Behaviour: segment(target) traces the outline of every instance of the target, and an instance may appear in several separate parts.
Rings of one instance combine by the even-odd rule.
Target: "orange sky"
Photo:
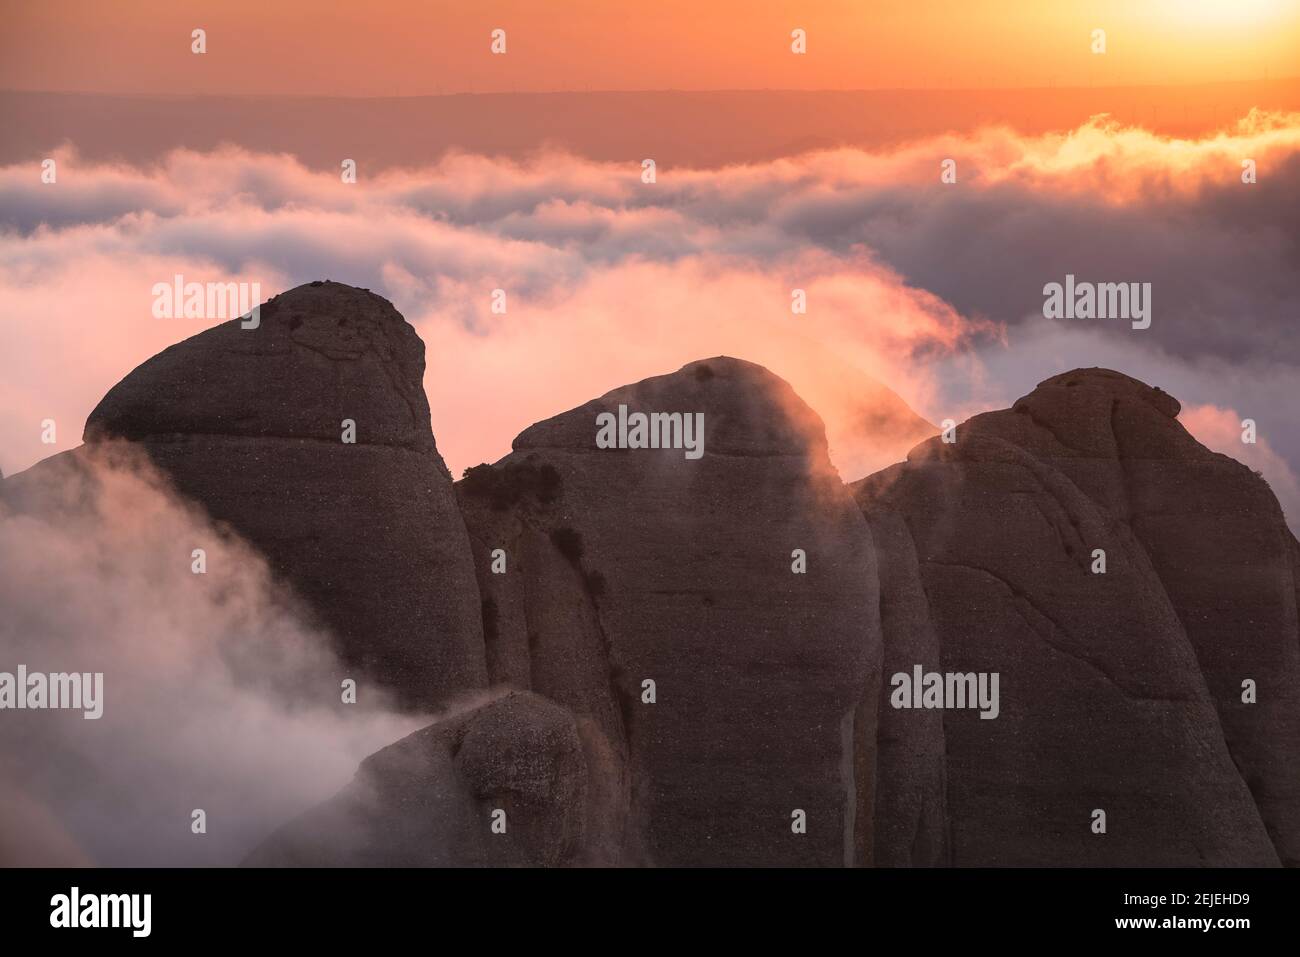
[[[290,93],[364,96],[496,91],[672,89],[1071,86],[1254,79],[1300,73],[1300,0],[746,0],[214,0],[0,0],[0,89],[151,93]],[[489,53],[489,33],[496,26],[507,30],[507,55]],[[208,32],[208,53],[190,53],[190,31],[197,26]],[[1090,32],[1097,27],[1107,30],[1107,54],[1090,53]],[[790,30],[807,30],[808,54],[790,53]]]

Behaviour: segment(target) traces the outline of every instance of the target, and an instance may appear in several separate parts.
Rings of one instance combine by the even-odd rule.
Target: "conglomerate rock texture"
[[[917,712],[881,706],[877,860],[896,864],[1264,865],[1290,859],[1296,824],[1296,652],[1293,541],[1268,487],[1244,467],[1199,445],[1177,422],[1178,403],[1166,394],[1108,370],[1078,370],[1046,381],[1007,411],[982,414],[957,427],[954,443],[934,438],[914,449],[907,461],[856,483],[855,492],[875,532],[881,566],[904,570],[882,592],[887,671],[916,664],[941,672],[1000,672],[1001,716],[988,722],[972,711],[947,711],[921,728]],[[1268,709],[1241,700],[1247,678],[1273,700]],[[1097,809],[1107,815],[1104,835],[1087,826]]]
[[[855,740],[872,738],[880,649],[875,562],[868,528],[829,463],[820,422],[783,381],[753,364],[723,357],[692,363],[677,372],[630,385],[524,431],[501,463],[472,471],[457,486],[477,558],[491,678],[542,692],[590,721],[608,742],[627,809],[625,858],[659,864],[842,864],[852,856],[858,829],[870,834],[872,770],[854,762]],[[597,416],[632,411],[703,414],[704,454],[694,461],[681,448],[603,449],[596,446]],[[504,574],[493,573],[491,555],[498,548],[507,556]],[[804,813],[808,832],[794,833],[791,816]],[[796,549],[806,555],[806,572],[794,572]]]
[[[279,829],[244,862],[251,866],[555,866],[602,862],[588,823],[599,818],[598,796],[589,789],[587,763],[577,725],[569,712],[540,696],[526,692],[511,692],[491,700],[466,707],[365,758],[352,782],[336,796]]]
[[[423,343],[385,299],[328,281],[299,287],[264,304],[255,330],[230,321],[163,351],[114,387],[87,420],[86,441],[123,440],[140,446],[181,492],[258,549],[332,634],[341,658],[393,692],[403,707],[443,716],[365,760],[348,788],[278,830],[247,859],[255,865],[1272,865],[1300,863],[1300,550],[1267,483],[1231,458],[1205,449],[1181,426],[1175,398],[1112,370],[1081,369],[1048,379],[1008,410],[984,413],[916,446],[905,460],[846,487],[831,465],[822,422],[782,379],[749,362],[718,356],[616,390],[523,431],[505,459],[471,468],[454,486],[435,445],[423,390]],[[898,707],[895,676],[922,673],[999,676],[997,717],[973,707]],[[658,412],[665,442],[597,441],[602,421]],[[38,507],[42,482],[71,452],[0,484],[5,508]],[[688,420],[703,429],[697,455],[682,428]]]
[[[423,386],[424,350],[419,337],[387,300],[365,290],[329,281],[296,287],[262,305],[256,329],[233,319],[177,344],[143,363],[107,394],[86,421],[85,441],[121,438],[140,444],[179,489],[262,551],[271,565],[314,609],[335,637],[344,661],[362,668],[412,706],[433,706],[455,693],[485,686],[481,625],[467,538],[447,470],[436,448]],[[354,424],[354,442],[345,442],[345,419]]]

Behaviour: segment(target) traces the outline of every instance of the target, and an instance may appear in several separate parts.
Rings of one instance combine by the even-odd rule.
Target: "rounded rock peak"
[[[513,449],[569,448],[574,450],[595,448],[595,417],[602,413],[616,414],[622,405],[629,413],[701,413],[704,419],[705,453],[760,456],[776,454],[808,456],[829,462],[824,422],[795,392],[789,383],[759,364],[725,355],[689,362],[675,372],[651,377],[615,389],[574,409],[531,426],[516,438]]]
[[[1176,418],[1181,410],[1181,404],[1176,398],[1158,387],[1154,387],[1132,377],[1114,370],[1098,367],[1076,369],[1053,376],[1039,383],[1036,390],[1059,387],[1103,392],[1116,397],[1140,399],[1170,418]]]
[[[326,280],[304,284],[271,298],[256,309],[256,316],[225,321],[173,345],[141,364],[110,390],[88,417],[85,433],[87,442],[112,436],[133,439],[205,433],[233,436],[338,440],[344,419],[357,422],[357,443],[434,449],[427,402],[423,390],[424,344],[390,301],[368,290]]]
[[[261,308],[262,318],[274,322],[291,322],[296,318],[307,322],[316,321],[323,317],[405,325],[405,320],[389,300],[367,289],[329,280],[317,280],[303,284],[271,297]]]

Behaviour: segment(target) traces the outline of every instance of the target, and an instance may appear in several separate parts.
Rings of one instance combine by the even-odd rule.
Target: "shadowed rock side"
[[[432,706],[449,694],[485,686],[479,603],[467,540],[448,472],[436,449],[423,387],[424,353],[420,338],[387,301],[371,292],[332,282],[316,282],[288,291],[261,306],[260,328],[244,329],[235,319],[179,343],[142,364],[108,393],[86,421],[86,442],[117,436],[141,444],[178,488],[263,551],[273,569],[310,603],[335,636],[343,660],[390,686],[410,706]],[[355,421],[355,445],[341,442],[344,419]]]
[[[1297,545],[1273,493],[1262,478],[1234,459],[1205,449],[1175,419],[1180,407],[1176,399],[1127,376],[1101,369],[1087,369],[1049,378],[1014,407],[1024,444],[1129,525],[1145,549],[1190,640],[1219,714],[1229,751],[1253,795],[1283,864],[1300,865],[1300,630],[1297,626]],[[1080,423],[1067,436],[1074,447],[1062,446],[1053,431],[1070,421]],[[1257,683],[1257,704],[1243,703],[1243,680]]]
[[[625,387],[524,431],[505,460],[470,470],[457,487],[474,548],[483,603],[489,677],[543,694],[576,714],[585,737],[602,743],[612,770],[603,780],[623,809],[621,832],[610,836],[625,864],[840,864],[870,853],[873,763],[855,761],[855,741],[874,741],[880,648],[875,567],[869,530],[829,463],[820,421],[781,379],[750,363],[719,357]],[[681,449],[603,449],[596,447],[597,415],[623,405],[630,411],[704,413],[704,455],[689,461]],[[793,550],[806,551],[807,573],[792,573]],[[792,812],[806,813],[807,834],[792,832]],[[496,549],[506,562],[503,575],[491,571]]]
[[[901,721],[890,705],[889,677],[900,672],[911,674],[915,663],[939,662],[939,639],[932,624],[913,544],[902,516],[891,512],[870,515],[879,572],[881,625],[884,640],[882,673],[884,682],[878,706],[876,741],[858,742],[859,762],[873,761],[878,779],[874,812],[874,863],[878,866],[941,866],[948,863],[945,745],[941,710],[909,711]],[[859,863],[867,859],[860,853],[856,856]]]
[[[974,711],[914,712],[881,705],[877,861],[907,864],[1264,865],[1295,861],[1298,687],[1294,541],[1267,486],[1240,464],[1202,448],[1175,420],[1179,404],[1161,391],[1107,370],[1080,370],[1047,380],[1010,410],[980,415],[958,427],[955,445],[932,439],[913,450],[907,461],[856,483],[855,493],[874,531],[882,572],[886,670],[982,671],[1001,673],[1001,716],[988,722]],[[1244,678],[1259,682],[1260,704],[1241,703]],[[1107,832],[1098,836],[1089,829],[1094,808],[1106,811]],[[1105,550],[1106,574],[1092,573],[1093,549]],[[918,602],[914,561],[926,601]]]
[[[587,821],[600,819],[588,783],[588,767],[574,717],[552,702],[528,692],[512,692],[442,719],[365,758],[352,782],[337,795],[281,828],[243,862],[250,866],[393,866],[512,865],[555,866],[600,862]]]

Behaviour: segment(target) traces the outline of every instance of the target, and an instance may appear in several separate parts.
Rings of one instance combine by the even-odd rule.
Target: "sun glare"
[[[1280,20],[1289,6],[1294,7],[1288,0],[1163,0],[1164,11],[1173,22],[1219,27],[1264,25]]]

